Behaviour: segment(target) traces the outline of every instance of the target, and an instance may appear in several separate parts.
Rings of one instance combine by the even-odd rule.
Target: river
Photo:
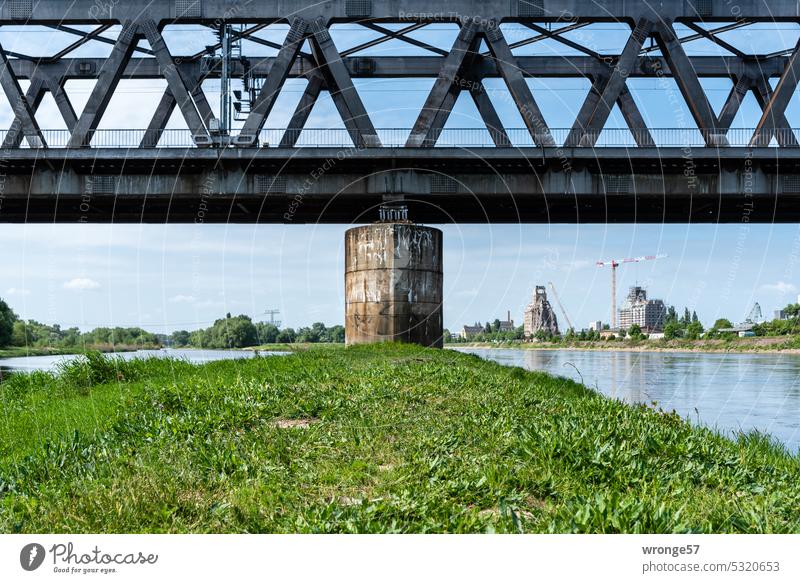
[[[196,349],[164,349],[160,350],[143,350],[128,352],[121,352],[114,355],[124,359],[147,358],[169,358],[182,359],[197,364],[221,360],[234,360],[251,358],[256,354],[251,351]],[[74,359],[77,355],[48,355],[46,356],[31,356],[0,359],[0,373],[17,372],[27,372],[39,370],[55,370],[59,363]],[[284,352],[274,352],[260,351],[259,354],[263,356],[288,354]]]
[[[458,349],[502,364],[546,372],[580,381],[608,396],[627,402],[657,403],[662,409],[677,411],[681,416],[717,429],[727,434],[740,430],[758,430],[771,435],[793,451],[800,451],[800,355],[778,354],[666,353],[504,349]]]

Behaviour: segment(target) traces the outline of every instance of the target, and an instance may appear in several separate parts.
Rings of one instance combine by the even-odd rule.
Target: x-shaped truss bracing
[[[761,56],[748,55],[723,38],[723,34],[764,19],[756,1],[743,2],[752,11],[731,22],[708,25],[698,11],[686,14],[644,12],[619,15],[632,28],[620,55],[601,54],[569,37],[572,32],[608,18],[594,14],[589,2],[573,21],[564,22],[545,11],[522,10],[521,4],[540,6],[541,2],[522,3],[504,16],[506,2],[488,1],[500,18],[475,17],[448,20],[460,29],[451,47],[439,47],[412,35],[436,22],[422,14],[396,27],[382,11],[388,10],[383,0],[357,4],[365,15],[314,13],[310,5],[288,20],[289,30],[282,44],[255,35],[284,18],[269,15],[269,1],[262,21],[250,13],[240,15],[247,24],[234,36],[278,50],[274,57],[241,57],[242,65],[231,68],[235,78],[247,72],[263,79],[241,128],[224,145],[247,148],[260,146],[259,138],[288,80],[299,77],[309,82],[277,147],[295,147],[322,92],[328,91],[354,145],[373,149],[383,144],[354,83],[354,78],[436,78],[406,141],[406,147],[426,148],[436,146],[461,92],[468,91],[496,147],[511,147],[511,138],[496,109],[498,96],[486,89],[485,79],[501,78],[505,87],[501,98],[518,110],[533,143],[541,147],[558,147],[529,83],[530,77],[586,77],[592,85],[562,146],[594,147],[617,105],[638,147],[656,147],[656,142],[627,84],[632,77],[667,77],[674,80],[707,147],[727,147],[728,133],[746,95],[752,93],[763,112],[749,146],[767,146],[775,139],[781,147],[800,147],[785,114],[800,81],[800,41],[794,49]],[[173,57],[164,39],[164,26],[184,23],[181,17],[160,18],[156,8],[143,19],[96,19],[88,32],[74,27],[81,22],[72,18],[67,25],[54,25],[42,16],[48,27],[79,38],[45,60],[0,49],[0,85],[13,108],[14,119],[3,140],[3,148],[49,147],[36,116],[46,92],[50,92],[70,133],[68,147],[88,147],[122,78],[151,78],[166,81],[166,88],[138,146],[156,148],[175,109],[179,110],[197,146],[215,146],[214,115],[201,83],[220,76],[218,60],[211,56],[218,45],[192,55]],[[380,36],[340,52],[330,30],[340,22],[355,24]],[[702,77],[728,77],[733,87],[720,113],[716,114],[701,84]],[[77,115],[64,88],[68,79],[96,79],[85,108]],[[518,56],[513,50],[549,40],[570,49],[571,54],[562,56]],[[683,45],[700,38],[715,43],[731,56],[689,57]],[[405,57],[388,54],[358,56],[390,41],[401,41],[421,54]],[[113,44],[110,56],[103,59],[71,58],[73,51],[91,43]],[[504,19],[524,26],[528,36],[508,41]],[[781,1],[771,7],[785,20],[800,22]],[[680,37],[674,23],[683,23],[693,33]],[[198,19],[209,27],[219,23],[208,14]],[[113,26],[122,27],[116,39],[108,37]],[[19,82],[22,78],[31,83],[24,92]],[[36,8],[28,22],[37,23]],[[137,46],[144,38],[150,48]],[[197,24],[196,13],[186,19]],[[769,78],[779,79],[774,89]],[[353,2],[336,2],[348,8]]]

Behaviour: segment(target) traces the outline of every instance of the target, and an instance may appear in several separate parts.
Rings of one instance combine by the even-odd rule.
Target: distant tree
[[[713,328],[717,330],[729,328],[733,328],[734,326],[730,320],[723,318],[716,320],[713,326]]]
[[[182,330],[173,332],[170,338],[172,345],[178,347],[182,347],[187,346],[190,342],[191,337],[189,332],[185,330]]]
[[[692,321],[687,327],[685,336],[687,339],[694,340],[698,339],[702,334],[704,330],[702,324],[698,321]]]
[[[678,318],[676,310],[674,306],[669,306],[664,322],[665,322],[665,325],[673,322],[676,323],[678,322]]]
[[[688,307],[685,307],[684,312],[684,314],[680,322],[684,327],[691,323],[692,319],[691,320],[691,315],[689,310]]]
[[[487,321],[484,327],[484,333],[489,334],[493,333],[492,332],[492,328],[490,323],[488,322]]]
[[[699,322],[699,318],[695,310],[692,313],[692,322]]]
[[[643,337],[642,330],[641,326],[637,324],[630,325],[628,332],[628,336],[633,340],[638,340]]]
[[[258,339],[257,330],[250,317],[245,315],[240,315],[236,317],[232,317],[228,314],[226,318],[215,322],[210,331],[210,343],[207,347],[228,349],[233,348],[241,348],[258,345]]]
[[[783,310],[785,314],[788,318],[797,318],[800,314],[800,304],[788,304]]]
[[[328,328],[328,342],[335,343],[345,343],[345,327],[341,325],[336,325]],[[453,336],[449,331],[445,330],[445,341]]]
[[[675,321],[671,321],[665,325],[664,330],[664,338],[668,340],[682,337],[683,331],[679,323]]]
[[[278,327],[270,323],[260,322],[256,324],[256,331],[259,344],[271,344],[276,343],[280,331]]]
[[[281,330],[277,338],[277,342],[282,343],[294,343],[296,339],[297,335],[293,328],[287,328]]]

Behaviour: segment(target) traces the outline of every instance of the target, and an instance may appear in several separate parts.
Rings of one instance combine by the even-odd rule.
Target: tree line
[[[309,327],[280,329],[272,323],[260,322],[255,323],[246,315],[232,316],[228,314],[208,328],[192,331],[181,330],[168,335],[156,334],[137,327],[100,327],[84,333],[78,327],[62,328],[59,324],[47,325],[31,319],[22,321],[4,300],[0,299],[0,347],[35,347],[39,348],[82,349],[89,347],[97,349],[120,347],[131,348],[157,348],[167,345],[177,347],[216,348],[243,348],[276,343],[345,343],[345,329],[340,324],[330,327],[318,322]]]
[[[47,325],[31,319],[23,320],[18,317],[5,301],[0,300],[0,347],[40,347],[55,348],[106,347],[121,346],[143,348],[152,348],[161,345],[160,336],[137,327],[102,327],[83,333],[78,327],[62,328],[59,324]]]
[[[303,327],[296,330],[292,328],[279,328],[273,324],[265,322],[254,323],[248,315],[233,316],[229,313],[225,318],[216,320],[211,327],[190,332],[185,330],[173,332],[168,341],[172,346],[222,349],[231,348],[243,348],[278,343],[345,343],[345,328],[340,325],[329,327],[322,323],[318,322],[309,327]]]

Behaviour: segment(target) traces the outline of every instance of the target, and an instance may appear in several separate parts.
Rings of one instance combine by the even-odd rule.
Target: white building
[[[618,321],[620,330],[628,330],[632,325],[637,324],[646,332],[651,331],[659,331],[663,329],[666,312],[666,306],[662,300],[648,300],[646,290],[638,285],[630,288],[629,293],[619,313]]]

